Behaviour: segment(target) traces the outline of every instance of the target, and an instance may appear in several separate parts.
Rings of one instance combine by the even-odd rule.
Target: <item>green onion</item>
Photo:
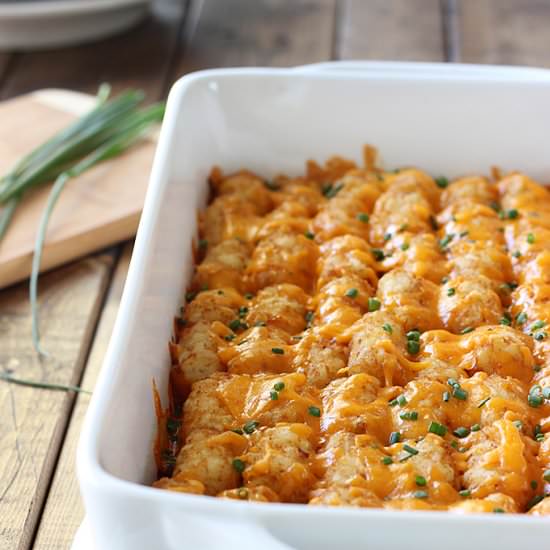
[[[456,291],[455,288],[449,288],[447,291],[447,296],[451,297],[451,296],[455,295]]]
[[[491,396],[489,396],[485,398],[477,405],[477,408],[482,408],[491,398]]]
[[[281,391],[285,388],[285,386],[284,382],[276,382],[273,387],[275,390],[280,392]]]
[[[243,427],[243,431],[247,434],[252,434],[256,429],[259,426],[259,422],[255,421],[249,421],[245,423]]]
[[[307,238],[311,240],[313,240],[315,236],[311,231],[306,231],[304,235]]]
[[[232,331],[236,331],[241,327],[241,323],[240,319],[234,319],[236,320],[232,320],[228,325],[228,326]]]
[[[467,437],[470,433],[470,429],[466,427],[459,427],[453,431],[453,435],[457,437],[462,438]]]
[[[360,222],[364,223],[368,223],[370,218],[369,219],[369,215],[366,213],[360,213],[357,216],[357,218]]]
[[[538,486],[538,482],[536,480],[532,480],[530,483],[531,488],[534,490],[536,490]]]
[[[519,430],[522,430],[523,428],[523,423],[519,420],[514,420],[513,423]]]
[[[316,417],[320,417],[321,416],[321,412],[319,408],[315,406],[309,406],[308,409],[308,413],[312,416]]]
[[[535,340],[540,341],[544,340],[547,336],[547,333],[544,331],[538,331],[540,332],[536,332],[533,337],[534,337]]]
[[[542,394],[542,389],[540,385],[535,385],[529,390],[528,399],[528,403],[530,407],[537,408],[543,404],[544,398]]]
[[[270,393],[270,399],[274,401],[279,399],[279,393],[277,391],[273,390],[271,390]]]
[[[414,411],[408,412],[410,411],[405,411],[407,412],[403,412],[399,415],[401,419],[406,420],[416,421],[418,418],[418,412]]]
[[[378,299],[374,298],[368,298],[368,310],[369,312],[373,312],[379,310],[381,306],[381,302]]]
[[[387,456],[386,456],[381,459],[382,463],[386,465],[389,465],[393,463],[393,459],[391,457]]]
[[[472,327],[466,327],[460,331],[460,335],[461,333],[462,335],[470,333],[474,331],[474,328]]]
[[[501,508],[494,508],[493,511],[493,513],[505,513],[505,510]]]
[[[542,320],[537,320],[531,325],[530,330],[533,331],[544,327],[546,323]]]
[[[420,345],[418,341],[412,340],[408,340],[407,343],[407,350],[409,354],[414,355],[418,353],[420,349]]]
[[[513,257],[517,259],[519,259],[522,255],[520,251],[514,251],[512,254]]]
[[[417,475],[415,478],[415,482],[417,486],[425,486],[427,485],[427,481],[423,476]]]
[[[236,434],[243,435],[243,433],[244,433],[242,429],[238,428],[234,429],[230,430]]]
[[[407,331],[406,336],[407,340],[417,341],[418,342],[420,338],[420,331],[416,330],[412,330],[408,332]]]
[[[399,442],[401,438],[401,436],[400,432],[391,432],[389,440],[389,444],[392,445]]]
[[[347,290],[345,294],[347,297],[352,298],[356,298],[358,295],[358,291],[356,288],[352,288],[348,290]]]
[[[402,251],[404,251],[408,250],[410,245],[408,244],[410,243],[402,243],[400,247]]]
[[[475,432],[480,431],[481,427],[480,424],[476,423],[477,424],[472,425],[470,429],[472,431],[470,432]]]
[[[385,323],[382,328],[383,328],[383,330],[389,334],[391,334],[393,333],[393,329],[391,324],[387,323]]]
[[[225,336],[224,335],[224,339],[227,341],[231,341],[237,337],[233,334],[229,334]]]
[[[386,233],[384,236],[384,241],[388,241],[392,238],[392,234],[390,233]]]
[[[248,300],[252,300],[254,296],[252,293],[245,293],[244,296],[244,298]]]
[[[276,347],[273,347],[271,350],[273,354],[282,355],[284,354],[284,349]]]
[[[384,259],[385,255],[383,251],[384,250],[373,248],[375,249],[371,249],[371,253],[372,253],[376,261],[381,261]]]
[[[403,444],[403,449],[407,452],[412,455],[416,455],[420,452],[415,448],[414,448],[407,444]]]
[[[447,178],[443,176],[441,176],[436,178],[435,179],[435,183],[441,188],[446,188],[449,184],[449,182]]]
[[[441,280],[441,284],[445,284],[449,281],[449,277],[447,276],[443,276]]]
[[[500,319],[499,323],[502,325],[507,326],[511,326],[512,322],[510,318],[506,316],[504,316]]]
[[[533,244],[535,241],[535,237],[533,233],[529,233],[527,236],[527,241],[529,244]]]
[[[242,473],[245,469],[246,465],[241,459],[235,458],[232,462],[233,467],[238,473]]]
[[[392,407],[397,406],[398,403],[396,399],[394,399],[389,402],[389,406]]]
[[[433,433],[442,437],[447,433],[447,427],[434,421],[431,421],[428,430],[431,433]]]
[[[471,495],[471,491],[467,489],[466,489],[459,491],[459,495],[462,497],[469,497]]]
[[[441,249],[445,249],[453,239],[454,238],[454,234],[447,234],[439,241],[439,245]]]
[[[507,215],[508,219],[514,219],[518,218],[519,214],[518,210],[516,209],[511,209],[507,211]]]
[[[249,310],[248,311],[248,307],[242,306],[240,306],[238,314],[239,314],[239,318],[242,318],[246,316]]]
[[[452,393],[453,397],[454,397],[460,400],[466,400],[468,395],[466,391],[459,387],[454,387]]]
[[[407,404],[407,399],[405,395],[401,395],[397,397],[396,400],[399,405],[399,406],[403,406]]]

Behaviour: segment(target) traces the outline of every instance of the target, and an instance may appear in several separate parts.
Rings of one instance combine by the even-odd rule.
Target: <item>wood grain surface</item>
[[[146,88],[152,101],[165,95],[172,81],[186,72],[208,67],[250,65],[287,66],[333,59],[385,59],[550,65],[550,4],[541,0],[235,0],[191,0],[183,5],[174,0],[157,2],[157,16],[135,30],[115,38],[82,47],[42,53],[0,55],[0,97],[8,97],[37,88],[56,86],[93,92],[101,81],[111,81],[117,90],[130,85]],[[74,450],[89,397],[80,394],[75,403],[72,395],[0,385],[0,461],[0,549],[67,549],[82,515],[74,473]],[[14,368],[20,375],[64,382],[78,382],[82,376],[84,387],[92,387],[106,347],[128,265],[130,248],[128,244],[122,254],[118,248],[45,275],[41,284],[42,322],[46,327],[44,340],[59,359],[55,364],[40,364],[32,354],[28,337],[30,323],[24,284],[0,293],[0,368]],[[92,334],[99,321],[95,340]]]

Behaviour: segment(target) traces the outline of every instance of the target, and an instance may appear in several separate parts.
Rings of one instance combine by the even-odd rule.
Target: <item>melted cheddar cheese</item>
[[[384,173],[373,165],[373,148],[365,148],[366,168],[336,156],[322,166],[310,161],[304,176],[266,181],[246,170],[226,177],[216,168],[209,177],[214,197],[200,217],[196,270],[171,345],[171,408],[162,425],[159,477],[154,486],[168,490],[245,500],[473,513],[498,512],[550,515],[550,427],[550,195],[544,187],[516,172],[494,182],[477,175],[448,182],[411,168]]]

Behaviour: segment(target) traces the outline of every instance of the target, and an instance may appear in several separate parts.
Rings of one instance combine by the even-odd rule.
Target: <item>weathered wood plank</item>
[[[340,7],[341,16],[337,31],[338,41],[335,50],[335,56],[340,59],[360,59],[438,61],[444,60],[442,19],[439,0],[370,0],[366,2],[362,0],[345,0]]]
[[[80,430],[88,405],[90,397],[84,394],[78,394],[51,487],[47,499],[33,548],[37,550],[49,550],[53,548],[68,548],[83,517],[83,508],[76,480],[75,467],[75,456]],[[132,245],[127,243],[116,269],[102,313],[82,382],[83,388],[93,388],[103,360],[116,316],[130,260]]]
[[[13,371],[14,375],[28,379],[60,383],[77,383],[85,359],[114,261],[113,254],[100,254],[42,277],[40,288],[41,326],[44,346],[52,355],[51,359],[40,361],[33,352],[30,343],[30,321],[27,285],[23,284],[8,289],[0,293],[0,369]],[[0,386],[0,498],[0,548],[26,548],[30,545],[34,529],[57,458],[74,395],[65,393],[17,386],[2,382]]]
[[[44,276],[40,282],[41,324],[44,345],[57,360],[40,363],[36,358],[30,344],[30,321],[25,283],[0,292],[0,369],[13,368],[20,377],[64,383],[76,383],[80,378],[118,252],[112,252],[90,258]],[[0,548],[27,550],[32,544],[74,402],[74,395],[13,386],[0,382],[0,410],[5,421],[0,421]],[[128,86],[144,88],[152,101],[162,97],[182,23],[185,4],[177,2],[164,9],[160,16],[121,36],[94,44],[65,50],[18,54],[10,65],[5,80],[0,76],[0,97],[7,97],[34,89],[58,86],[93,92],[103,80],[112,83],[115,92]],[[55,542],[51,547],[59,548],[64,546]]]
[[[460,61],[476,63],[511,64],[520,64],[536,66],[550,66],[550,57],[548,53],[550,38],[550,3],[544,0],[461,0],[458,5],[458,24],[461,44]]]
[[[335,0],[282,0],[275,2],[268,0],[233,0],[229,2],[221,2],[214,0],[205,0],[200,17],[191,37],[183,37],[180,53],[175,63],[174,79],[185,73],[205,68],[254,65],[265,66],[291,66],[325,60],[330,57],[332,42],[335,7]]]

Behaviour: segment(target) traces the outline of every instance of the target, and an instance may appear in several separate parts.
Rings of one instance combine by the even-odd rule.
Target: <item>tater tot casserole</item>
[[[465,176],[452,181],[410,167],[387,172],[377,167],[375,150],[366,146],[364,168],[337,156],[320,165],[310,160],[302,177],[279,176],[268,181],[248,171],[227,175],[215,167],[210,175],[211,201],[200,215],[195,270],[171,343],[170,408],[157,407],[159,434],[155,451],[159,473],[155,488],[233,499],[338,506],[467,512],[550,514],[550,430],[550,192],[522,173]]]

